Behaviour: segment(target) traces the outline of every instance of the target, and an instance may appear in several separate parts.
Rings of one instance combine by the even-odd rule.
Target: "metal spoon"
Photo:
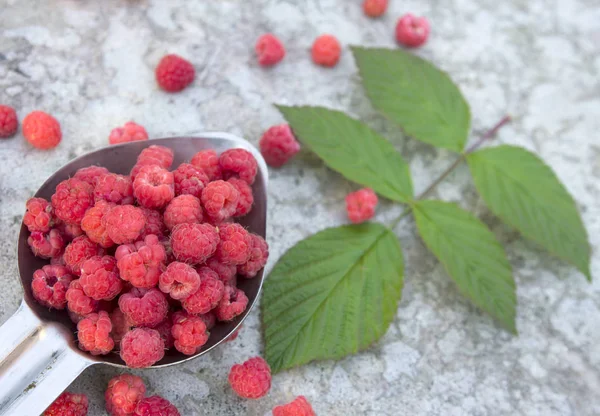
[[[18,263],[21,282],[24,292],[24,298],[18,310],[0,328],[0,415],[23,416],[39,416],[69,384],[86,368],[99,363],[121,368],[127,368],[117,353],[96,357],[79,350],[74,334],[75,326],[64,311],[51,311],[36,302],[32,296],[31,283],[33,272],[48,262],[35,257],[27,244],[28,229],[22,224],[18,244]],[[233,148],[243,148],[251,152],[257,160],[259,169],[253,188],[254,204],[252,211],[239,222],[253,232],[265,237],[266,230],[267,186],[268,175],[266,165],[260,153],[248,141],[227,133],[205,133],[195,137],[177,137],[130,143],[107,147],[84,155],[72,161],[58,171],[45,182],[35,195],[49,200],[59,182],[70,177],[80,168],[92,165],[104,166],[112,172],[128,175],[141,150],[151,145],[162,145],[171,148],[175,152],[174,166],[187,161],[199,150],[214,149],[218,152]],[[209,340],[195,356],[186,356],[173,350],[152,368],[160,368],[184,362],[199,357],[217,346],[238,328],[256,302],[263,283],[263,271],[252,279],[240,279],[238,286],[244,291],[249,299],[249,306],[245,312],[229,323],[220,323],[213,328]]]

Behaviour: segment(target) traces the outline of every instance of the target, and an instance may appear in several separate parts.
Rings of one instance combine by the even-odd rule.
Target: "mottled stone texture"
[[[65,139],[57,149],[45,153],[30,148],[20,136],[0,143],[0,279],[0,322],[6,320],[17,306],[22,293],[17,280],[16,239],[26,199],[62,164],[89,150],[105,146],[110,129],[131,119],[144,125],[152,137],[188,134],[205,130],[231,131],[256,143],[264,129],[283,120],[270,103],[319,104],[345,110],[365,120],[392,140],[410,163],[418,193],[456,157],[407,138],[373,111],[360,86],[353,61],[347,49],[335,70],[312,66],[308,51],[312,40],[323,31],[336,34],[343,44],[393,46],[394,19],[408,11],[429,16],[433,28],[429,44],[415,52],[449,71],[469,100],[473,114],[473,139],[508,112],[516,120],[502,131],[496,141],[521,145],[538,153],[554,169],[578,202],[594,251],[592,266],[595,282],[588,285],[583,276],[499,223],[487,210],[475,192],[465,166],[457,170],[437,191],[436,197],[454,201],[477,212],[505,244],[518,284],[518,337],[511,336],[467,303],[415,234],[414,222],[408,218],[396,228],[407,260],[406,284],[396,319],[383,339],[369,350],[337,362],[319,362],[275,376],[269,397],[254,402],[234,397],[225,380],[230,365],[262,352],[258,312],[254,310],[237,340],[202,358],[176,368],[142,371],[151,391],[174,401],[184,415],[268,415],[273,406],[304,393],[320,415],[565,415],[590,416],[600,414],[600,200],[600,2],[596,0],[392,0],[387,16],[371,21],[362,15],[359,0],[221,0],[205,1],[171,0],[36,1],[0,0],[0,102],[15,106],[21,118],[34,108],[49,111],[61,121]],[[322,228],[346,222],[342,198],[355,187],[305,151],[290,164],[271,173],[268,240],[273,250],[269,268],[290,245]],[[156,89],[152,69],[165,53],[180,53],[197,66],[196,83],[179,95],[167,95]],[[253,53],[254,40],[265,31],[277,32],[289,50],[282,64],[268,71],[257,66]],[[104,415],[102,391],[115,369],[100,367],[87,370],[70,388],[91,395],[91,416]],[[376,219],[386,222],[401,209],[383,202]]]

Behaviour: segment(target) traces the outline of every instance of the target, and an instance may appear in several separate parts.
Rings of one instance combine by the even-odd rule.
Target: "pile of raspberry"
[[[91,166],[78,170],[74,176],[59,183],[50,201],[34,197],[27,202],[24,223],[30,231],[28,242],[34,255],[48,260],[48,264],[33,273],[32,292],[38,302],[48,308],[67,311],[72,321],[77,324],[77,336],[80,348],[94,355],[119,353],[126,365],[133,368],[148,367],[162,359],[166,350],[174,349],[186,355],[195,355],[208,340],[214,323],[231,321],[244,312],[248,305],[248,297],[237,285],[237,279],[252,279],[263,269],[268,257],[268,246],[263,238],[250,232],[235,221],[249,213],[253,205],[253,185],[257,172],[257,163],[251,153],[242,149],[230,149],[219,155],[213,150],[199,151],[190,161],[172,169],[173,151],[167,147],[152,145],[142,151],[129,175],[111,173],[105,167]]]

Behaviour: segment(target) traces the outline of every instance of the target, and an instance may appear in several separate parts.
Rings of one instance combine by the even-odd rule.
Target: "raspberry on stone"
[[[378,197],[372,189],[368,188],[363,188],[346,196],[346,206],[348,217],[352,223],[361,223],[368,220],[374,216],[376,207],[378,202]]]
[[[105,167],[102,167],[93,165],[88,167],[78,169],[73,177],[81,180],[88,183],[94,188],[99,178],[104,175],[110,173]]]
[[[173,173],[157,165],[148,165],[142,167],[135,178],[133,185],[134,195],[140,205],[152,209],[159,209],[164,207],[174,198],[174,180]]]
[[[265,360],[260,357],[255,357],[246,361],[242,364],[237,364],[232,367],[228,376],[228,380],[233,390],[241,397],[249,399],[256,399],[265,396],[268,392],[271,386],[271,371],[269,366]]]
[[[132,415],[139,401],[145,397],[146,389],[144,382],[140,377],[130,374],[123,374],[112,378],[109,382],[105,395],[106,411],[112,416],[128,416]]]
[[[97,183],[94,189],[94,197],[96,202],[103,200],[112,203],[122,205],[132,204],[134,202],[132,182],[129,176],[126,176],[112,173],[108,173],[98,178]]]
[[[83,263],[81,267],[81,276],[79,281],[86,295],[97,300],[112,300],[120,293],[123,287],[123,283],[119,276],[116,259],[112,256],[94,256]]]
[[[176,349],[186,355],[192,355],[198,352],[203,345],[208,341],[209,335],[205,323],[200,317],[183,312],[177,312],[173,314],[172,320],[173,324],[171,331],[174,341],[174,345]]]
[[[93,188],[89,183],[75,178],[70,178],[58,184],[54,193],[51,198],[52,204],[56,217],[68,224],[75,224],[79,225],[86,211],[94,205]]]
[[[180,414],[176,407],[167,400],[159,396],[152,396],[140,400],[132,416],[180,416]]]
[[[174,54],[170,54],[163,57],[156,68],[155,74],[156,80],[160,88],[167,92],[178,92],[184,89],[193,82],[195,75],[195,70],[193,66],[190,62],[179,56]]]
[[[202,263],[215,253],[219,239],[219,234],[216,229],[212,225],[204,223],[205,224],[182,224],[175,227],[172,232],[170,241],[174,256],[180,261],[193,264]]]
[[[269,252],[268,249],[268,245],[263,238],[255,234],[250,234],[251,239],[250,256],[246,263],[240,265],[236,268],[239,274],[247,278],[254,278],[260,270],[264,268],[268,259]]]
[[[248,261],[252,244],[252,238],[246,229],[238,223],[230,223],[219,227],[219,237],[220,239],[215,254],[216,258],[222,263],[232,265],[240,265],[245,263]]]
[[[92,257],[103,254],[103,250],[99,247],[86,236],[81,236],[74,239],[66,248],[63,257],[66,266],[73,274],[78,276],[81,275],[81,266],[84,261]]]
[[[124,335],[120,344],[120,355],[126,365],[132,368],[142,368],[149,367],[164,357],[164,342],[157,330],[146,328],[135,328]]]
[[[112,324],[109,316],[106,311],[100,311],[96,313],[89,314],[77,324],[77,335],[80,348],[85,351],[89,351],[93,355],[107,355],[114,347],[114,342],[110,335],[112,328]]]
[[[210,149],[200,151],[193,156],[190,163],[203,171],[208,177],[209,181],[213,181],[217,180],[222,179],[222,175],[221,168],[219,164],[219,157],[215,150]]]
[[[402,45],[411,48],[419,47],[425,43],[429,35],[430,29],[428,20],[424,17],[416,17],[409,13],[403,16],[398,20],[395,31],[397,42]]]
[[[15,111],[12,107],[4,105],[0,105],[0,138],[8,138],[14,136],[18,128],[18,123],[17,116]]]
[[[224,284],[226,286],[236,286],[236,277],[237,269],[235,265],[230,265],[221,263],[216,257],[212,257],[206,261],[206,266],[216,272],[219,278]],[[199,267],[204,267],[203,265]]]
[[[182,163],[177,169],[173,171],[175,191],[176,196],[177,195],[189,194],[200,198],[203,188],[209,183],[209,179],[205,172],[200,168],[188,163]]]
[[[161,291],[170,295],[174,299],[185,299],[193,293],[197,291],[200,286],[200,277],[194,268],[185,263],[177,262],[172,262],[167,267],[165,271],[160,275],[159,282],[159,287]]]
[[[144,127],[134,122],[131,121],[126,123],[121,127],[117,127],[110,132],[109,139],[109,143],[111,145],[124,143],[138,141],[148,140],[148,133]]]
[[[388,5],[388,0],[363,0],[363,10],[365,14],[370,17],[374,18],[382,16],[386,12]]]
[[[240,196],[236,187],[231,183],[222,180],[218,180],[209,183],[202,192],[202,204],[207,214],[213,221],[220,222],[234,215],[237,209]]]
[[[273,410],[273,416],[317,416],[310,404],[304,396],[298,396],[291,402],[284,405],[277,406]]]
[[[174,345],[174,339],[171,332],[172,324],[171,317],[168,316],[167,318],[157,325],[152,328],[159,332],[160,335],[163,340],[165,345],[165,349],[171,349]]]
[[[207,267],[201,267],[197,270],[200,277],[200,285],[198,289],[187,297],[182,300],[182,306],[189,314],[206,314],[217,306],[222,298],[224,293],[224,285],[217,274],[211,269]]]
[[[49,201],[42,198],[34,198],[29,199],[26,203],[26,212],[23,218],[23,222],[31,232],[37,231],[46,233],[50,231],[54,223],[53,213],[53,209]]]
[[[231,178],[226,181],[233,185],[237,190],[239,195],[237,204],[235,212],[233,214],[234,217],[240,217],[245,215],[250,212],[254,201],[252,189],[246,182],[240,179],[236,178]]]
[[[312,59],[315,64],[327,67],[334,67],[339,61],[341,53],[341,45],[335,36],[325,34],[318,37],[313,44],[312,49]]]
[[[36,231],[31,233],[27,241],[34,255],[43,258],[50,258],[57,257],[61,255],[65,246],[64,238],[58,229],[52,229],[49,233],[45,233]]]
[[[275,167],[281,167],[300,150],[300,145],[293,134],[289,124],[282,124],[280,125],[272,126],[264,133],[259,142],[260,151],[268,165]]]
[[[59,122],[52,116],[42,111],[34,111],[30,113],[23,119],[22,128],[23,135],[32,146],[41,149],[50,149],[55,147],[61,142],[62,134]]]
[[[171,231],[176,225],[183,224],[201,223],[203,219],[201,203],[199,199],[192,195],[181,195],[174,198],[167,206],[164,212],[164,222],[167,228]]]
[[[66,296],[68,309],[75,314],[84,316],[97,311],[99,306],[98,302],[85,294],[79,280],[72,280],[71,282],[65,296]]]
[[[98,201],[95,206],[87,210],[82,220],[81,225],[82,230],[84,231],[91,241],[105,248],[113,246],[114,242],[110,237],[104,223],[104,218],[113,206],[105,201]]]
[[[86,416],[88,413],[88,397],[84,394],[76,394],[67,392],[63,392],[44,412],[41,416]]]
[[[153,235],[149,235],[133,244],[122,245],[117,248],[115,255],[121,278],[126,281],[130,282],[134,287],[141,288],[150,288],[156,286],[159,280],[159,277],[166,262],[166,252],[164,247],[159,241],[157,236]]]
[[[128,292],[121,295],[118,302],[120,310],[123,312],[129,322],[134,326],[141,327],[153,327],[159,324],[166,318],[169,307],[167,300],[164,294],[156,288],[144,289],[133,288]]]
[[[119,344],[125,334],[130,331],[133,325],[127,318],[123,312],[117,306],[110,314],[110,316],[113,328],[112,329],[111,335],[114,341],[115,345]]]
[[[216,324],[217,319],[215,313],[211,311],[205,314],[198,315],[204,322],[206,326],[207,330],[211,330]]]
[[[73,278],[66,267],[58,265],[46,265],[34,272],[31,285],[34,298],[41,304],[50,308],[61,310],[65,308],[67,304],[66,293]]]
[[[237,149],[230,149],[222,153],[219,158],[219,162],[224,179],[228,179],[236,176],[245,181],[250,185],[252,185],[256,176],[258,167],[255,159],[251,153],[244,149],[235,148]]]
[[[150,234],[155,235],[160,238],[164,237],[167,231],[167,229],[164,223],[162,215],[159,211],[146,208],[142,208],[143,211],[146,217],[146,225],[139,238],[144,238]]]
[[[244,312],[248,304],[248,298],[242,290],[227,286],[225,289],[224,294],[219,304],[215,310],[216,317],[220,321],[230,321]]]
[[[145,227],[146,221],[146,217],[141,209],[130,205],[117,205],[110,209],[103,219],[103,223],[110,238],[117,244],[125,244],[135,241],[139,236]]]
[[[255,46],[255,51],[258,58],[258,63],[262,66],[273,66],[282,60],[285,55],[285,48],[281,41],[274,35],[270,33],[268,33],[259,37]]]

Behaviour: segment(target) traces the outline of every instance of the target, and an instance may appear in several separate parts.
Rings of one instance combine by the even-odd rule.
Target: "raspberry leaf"
[[[266,281],[261,302],[265,344],[265,356],[273,371],[277,372],[315,360],[336,359],[366,349],[385,333],[395,314],[403,285],[403,256],[396,236],[382,225],[373,223],[359,224],[326,229],[299,242],[281,257]]]
[[[314,152],[331,168],[337,171],[350,180],[369,187],[379,194],[389,199],[401,202],[407,202],[411,200],[413,195],[412,183],[408,166],[402,157],[395,149],[391,143],[363,123],[350,117],[342,112],[320,107],[297,107],[277,106],[291,127],[297,138]]]
[[[441,262],[462,293],[476,305],[490,314],[512,332],[516,333],[515,321],[516,307],[515,285],[511,271],[511,267],[502,248],[491,231],[473,215],[451,203],[430,200],[418,202],[412,207],[419,233],[427,246]]]
[[[550,168],[537,156],[522,148],[513,146],[504,145],[498,147],[481,150],[468,155],[467,159],[477,188],[490,209],[505,222],[519,230],[524,236],[536,242],[554,254],[576,266],[590,281],[590,249],[586,231],[573,199]]]
[[[401,126],[406,133],[414,138],[432,145],[458,152],[463,150],[470,128],[470,109],[459,89],[452,81],[447,74],[425,60],[400,49],[392,49],[352,47],[352,51],[368,96],[376,109]]]

